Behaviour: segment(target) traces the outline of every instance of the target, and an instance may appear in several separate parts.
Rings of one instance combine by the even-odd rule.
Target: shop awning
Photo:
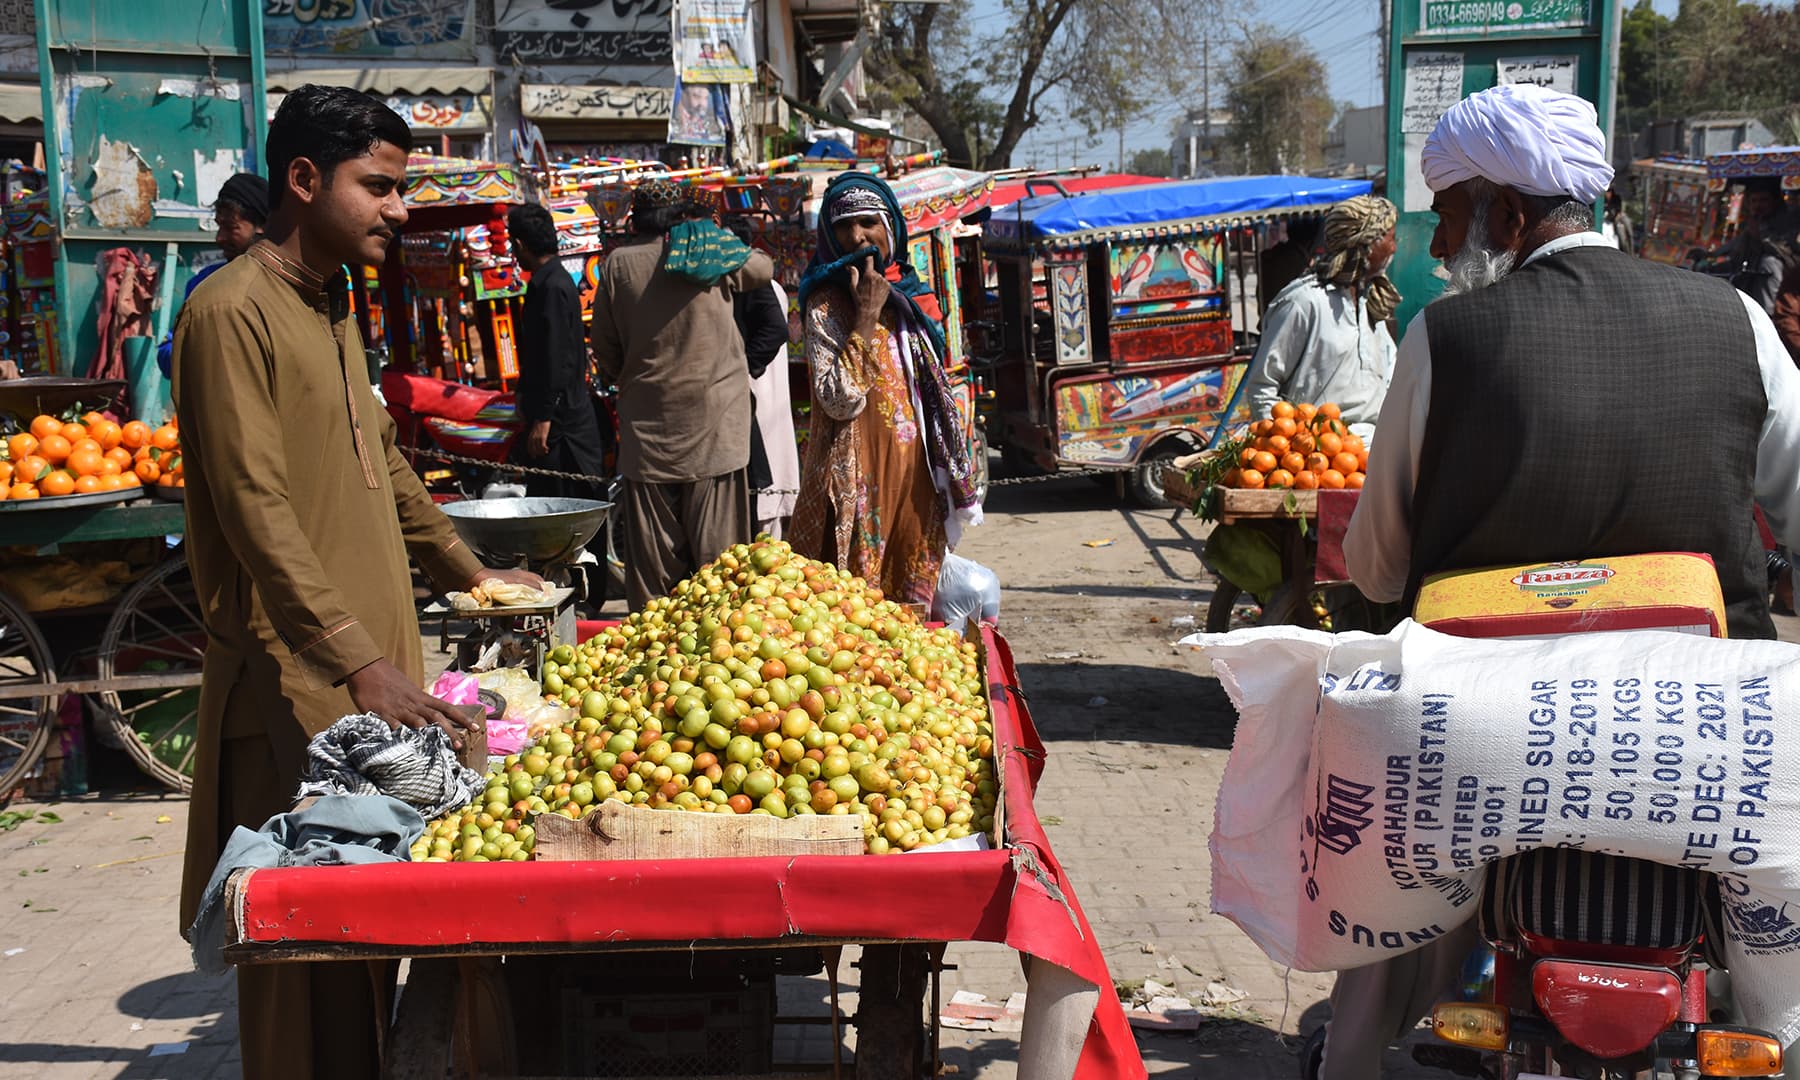
[[[667,122],[672,112],[673,89],[664,87],[624,86],[590,86],[526,83],[520,87],[520,113],[528,119],[553,121],[574,120],[629,122]]]
[[[1338,202],[1371,191],[1370,181],[1324,179],[1301,176],[1248,176],[1158,184],[1098,191],[1070,196],[1044,195],[1024,199],[993,215],[984,228],[988,248],[1017,250],[1041,244],[1060,248],[1077,247],[1096,242],[1172,237],[1228,227],[1255,219],[1323,212]]]
[[[40,86],[35,83],[0,83],[0,121],[17,124],[42,123],[42,96]]]
[[[290,91],[308,83],[323,85],[348,87],[383,96],[396,95],[419,95],[492,94],[492,70],[480,67],[392,67],[367,68],[302,68],[267,72],[266,87],[271,93]]]

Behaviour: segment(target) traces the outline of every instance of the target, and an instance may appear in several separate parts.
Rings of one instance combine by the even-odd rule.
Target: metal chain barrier
[[[401,447],[402,454],[415,461],[420,458],[455,464],[464,464],[493,469],[504,472],[539,476],[586,483],[599,487],[609,485],[613,478],[595,476],[452,454],[441,451]],[[1122,474],[1122,470],[1114,469],[1086,468],[1071,470],[1062,470],[1037,476],[989,479],[988,487],[1001,487],[1089,477],[1114,477]],[[751,493],[777,495],[800,494],[799,489],[753,489]]]

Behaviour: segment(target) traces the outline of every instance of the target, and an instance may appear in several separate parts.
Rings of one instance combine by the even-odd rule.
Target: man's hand
[[[465,589],[489,580],[494,580],[523,585],[542,591],[547,589],[546,582],[539,575],[523,569],[499,570],[484,568],[466,585]]]
[[[10,360],[0,360],[0,380],[14,380],[20,378],[20,371],[15,362]]]
[[[453,748],[461,749],[463,732],[476,730],[482,719],[464,708],[451,705],[426,693],[389,661],[381,658],[349,675],[345,684],[356,707],[364,712],[376,715],[396,729],[403,726],[416,729],[431,726],[439,727],[449,734]]]
[[[542,459],[548,457],[549,453],[548,439],[551,431],[551,422],[546,420],[534,423],[528,432],[527,451],[529,456],[535,459]]]

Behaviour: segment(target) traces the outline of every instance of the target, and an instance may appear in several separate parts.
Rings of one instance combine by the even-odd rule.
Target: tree
[[[1624,131],[1635,132],[1651,121],[1687,118],[1702,112],[1726,110],[1756,114],[1782,139],[1796,133],[1794,105],[1800,102],[1800,16],[1792,6],[1759,5],[1731,0],[1684,0],[1674,19],[1655,13],[1649,0],[1638,0],[1622,19],[1620,65],[1620,124]]]
[[[1146,176],[1167,177],[1173,175],[1173,161],[1170,151],[1167,147],[1152,147],[1136,151],[1130,156],[1126,171],[1132,174]]]
[[[1152,103],[1184,94],[1193,69],[1188,41],[1218,0],[1001,0],[994,31],[979,34],[964,10],[968,0],[941,3],[880,5],[878,33],[863,63],[880,94],[913,110],[938,136],[951,163],[990,169],[1005,168],[1026,131],[1064,111],[1093,133],[1125,125],[1142,116]]]
[[[1327,90],[1324,64],[1310,47],[1264,24],[1247,28],[1242,39],[1231,50],[1226,106],[1232,115],[1231,140],[1238,166],[1247,172],[1288,173],[1313,171],[1323,165],[1323,145],[1334,107]]]

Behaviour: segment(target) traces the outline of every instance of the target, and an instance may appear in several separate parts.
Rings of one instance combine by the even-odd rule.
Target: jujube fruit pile
[[[998,793],[992,734],[977,649],[954,631],[927,628],[909,611],[853,575],[794,554],[785,542],[765,540],[735,547],[638,613],[581,645],[560,644],[548,654],[542,675],[546,698],[577,710],[576,718],[502,761],[478,802],[431,823],[411,851],[415,861],[526,860],[535,847],[534,819],[550,812],[578,820],[607,800],[664,810],[787,817],[810,814],[859,815],[868,853],[885,854],[991,832]]]

